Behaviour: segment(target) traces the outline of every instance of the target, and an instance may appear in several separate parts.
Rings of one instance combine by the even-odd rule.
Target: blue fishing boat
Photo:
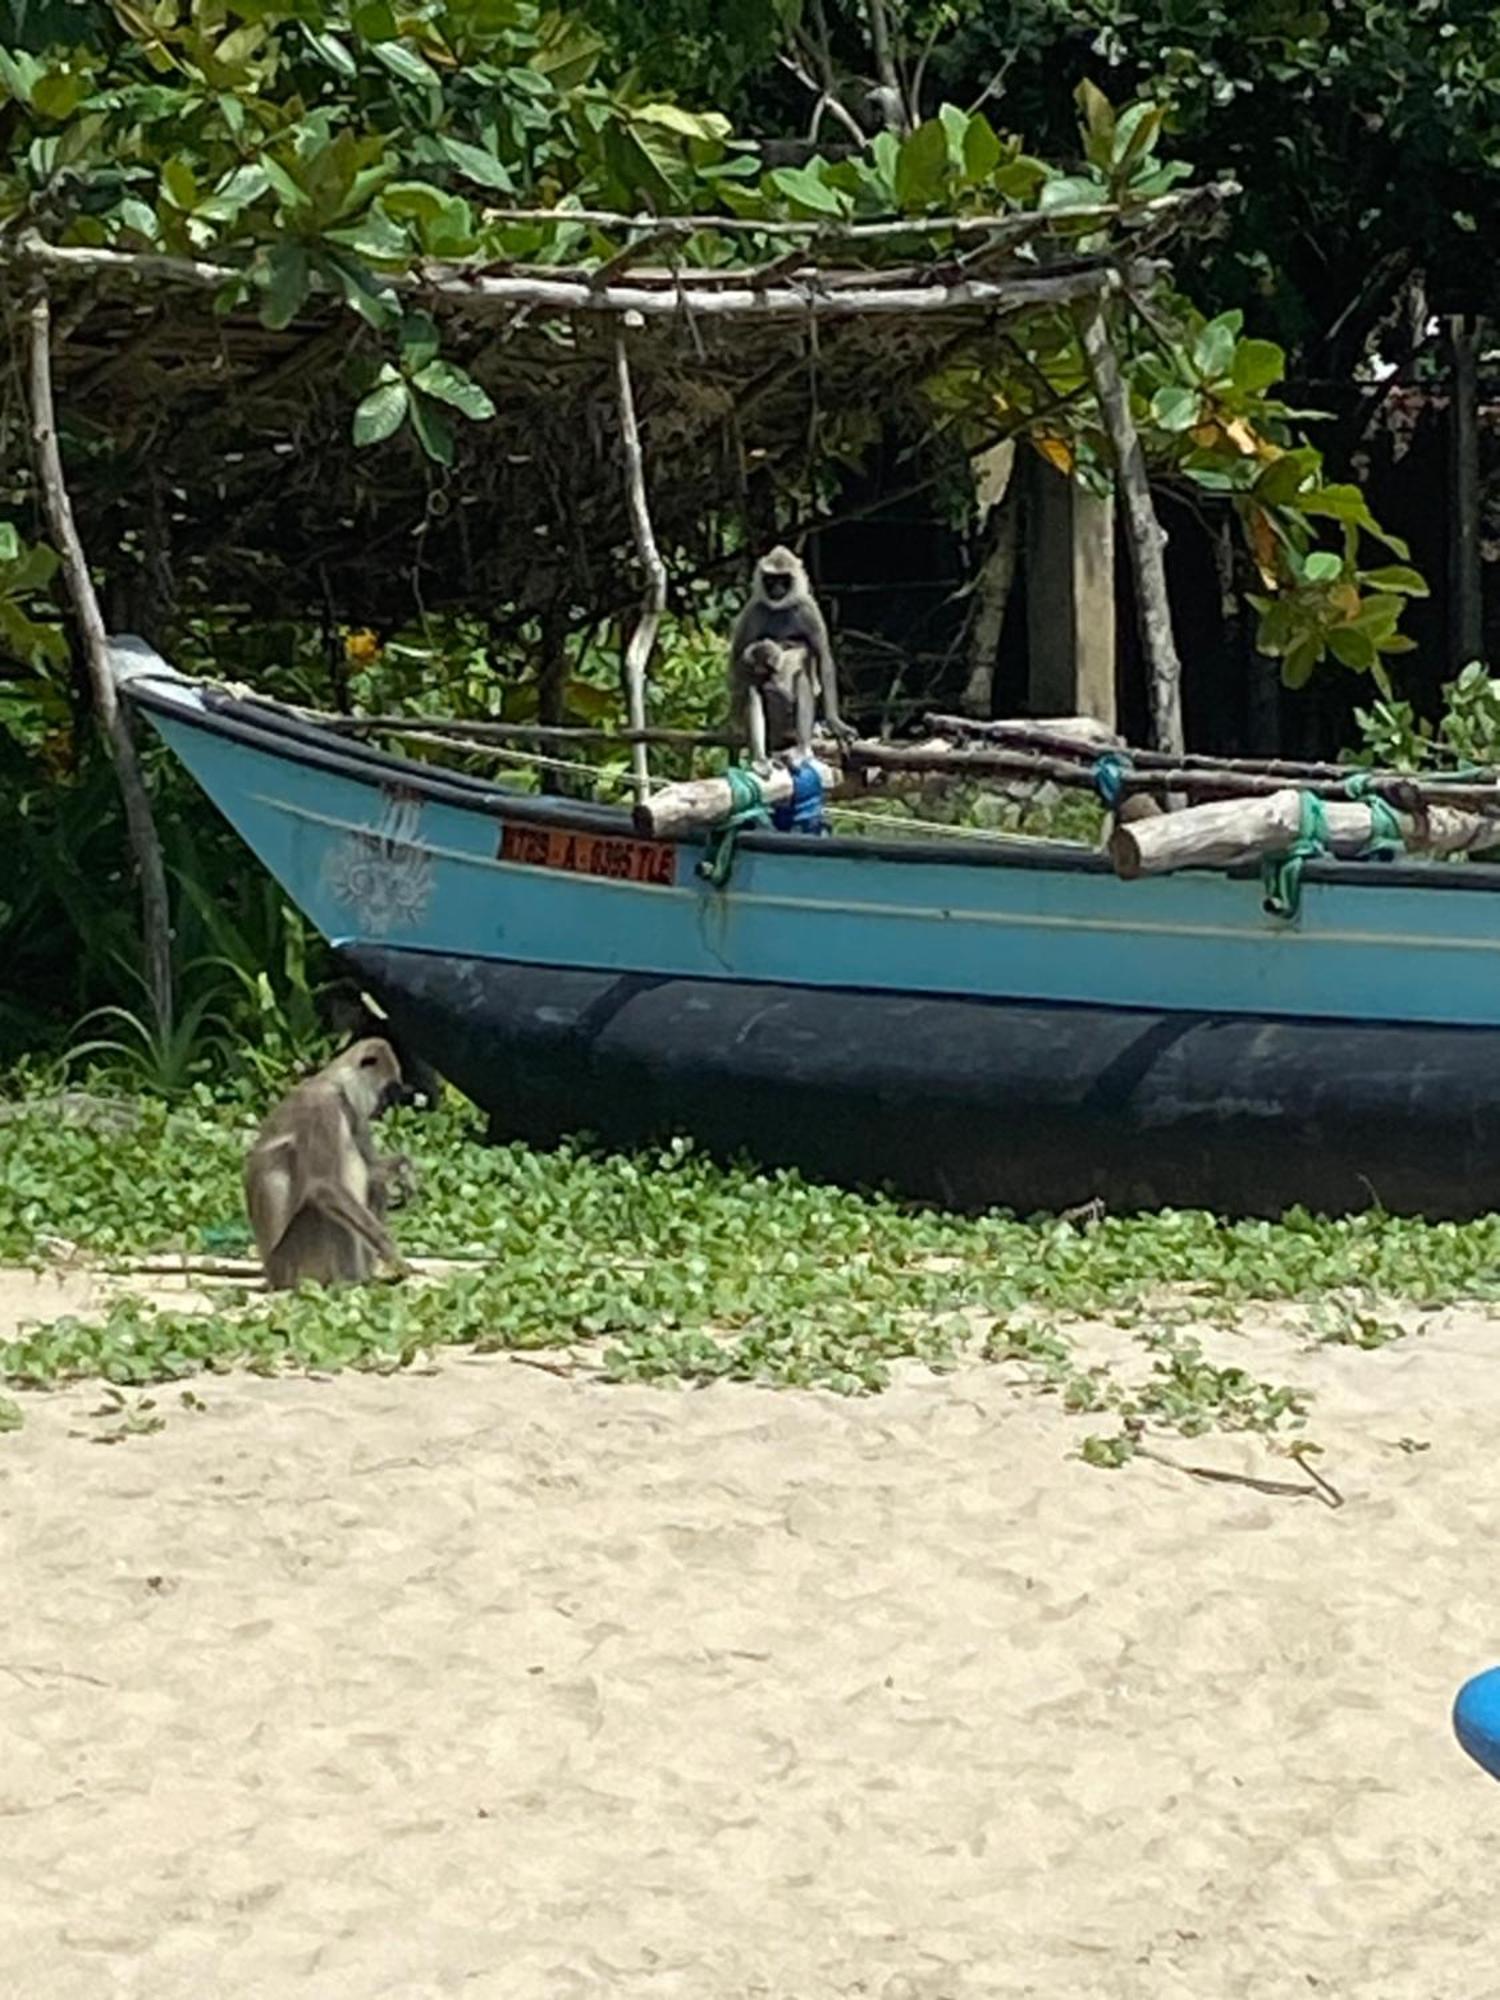
[[[295,902],[387,1009],[398,1032],[489,1113],[494,1133],[546,1144],[579,1131],[625,1146],[686,1132],[710,1150],[962,1208],[1062,1209],[1098,1198],[1115,1210],[1194,1205],[1246,1216],[1365,1208],[1456,1218],[1500,1207],[1500,867],[1314,859],[1292,919],[1266,913],[1258,871],[1199,869],[1125,883],[1093,849],[1064,843],[744,834],[726,887],[702,877],[703,839],[642,839],[627,810],[523,792],[372,747],[276,705],[178,675],[139,641],[119,640],[111,652],[117,682]]]

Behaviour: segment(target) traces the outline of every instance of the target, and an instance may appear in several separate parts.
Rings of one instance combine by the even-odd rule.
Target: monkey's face
[[[783,602],[790,598],[805,576],[801,562],[791,551],[783,547],[778,547],[767,553],[758,566],[757,577],[759,589],[766,600],[772,603]]]
[[[783,649],[772,640],[759,640],[745,649],[744,664],[752,684],[764,688],[776,680],[781,663]]]
[[[338,1061],[356,1101],[364,1105],[367,1117],[374,1118],[393,1105],[407,1100],[409,1094],[403,1081],[398,1059],[390,1044],[382,1038],[372,1037],[356,1042]]]

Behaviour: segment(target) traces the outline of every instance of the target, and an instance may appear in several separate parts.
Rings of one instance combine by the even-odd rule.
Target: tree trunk
[[[992,512],[975,592],[975,611],[969,644],[969,673],[960,704],[965,713],[985,720],[991,716],[998,649],[1017,568],[1021,505],[1020,484],[1013,470],[1007,489]]]
[[[622,328],[615,339],[617,401],[625,465],[628,508],[637,551],[646,579],[641,614],[627,644],[624,667],[629,725],[632,732],[632,779],[637,805],[648,797],[650,788],[648,758],[642,733],[646,726],[646,672],[667,598],[667,575],[651,523],[625,334]]]
[[[33,444],[48,528],[59,555],[80,634],[96,710],[112,754],[124,808],[127,832],[140,883],[146,984],[157,1028],[164,1037],[170,1030],[174,1012],[170,911],[162,854],[128,716],[120,706],[109,658],[108,638],[67,491],[57,435],[51,366],[51,311],[45,287],[33,296],[29,317],[29,394]]]
[[[1128,394],[1109,335],[1103,301],[1098,295],[1076,306],[1075,315],[1104,425],[1110,438],[1134,576],[1143,648],[1148,668],[1153,747],[1179,755],[1185,747],[1181,708],[1181,666],[1174,639],[1163,557],[1164,535],[1154,513],[1145,462],[1130,410]]]
[[[569,672],[569,660],[566,648],[566,605],[556,598],[539,614],[540,648],[537,670],[537,719],[540,726],[555,727],[562,723]],[[539,772],[540,788],[544,794],[568,796],[574,791],[571,775],[541,766]],[[554,749],[552,755],[563,754]]]
[[[901,137],[909,128],[909,118],[895,65],[886,0],[865,0],[878,85],[881,116],[887,129]]]
[[[1451,453],[1450,632],[1450,665],[1455,674],[1484,655],[1480,531],[1481,504],[1477,378],[1481,323],[1476,318],[1452,317],[1447,321],[1452,367],[1450,449]]]

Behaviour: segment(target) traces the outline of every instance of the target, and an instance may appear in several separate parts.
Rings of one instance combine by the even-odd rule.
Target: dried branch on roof
[[[443,349],[481,384],[499,413],[483,426],[464,426],[451,472],[427,463],[406,440],[357,451],[349,435],[351,393],[383,356],[378,340],[331,295],[313,295],[289,327],[264,326],[252,272],[222,262],[0,238],[0,264],[41,269],[67,312],[70,337],[56,355],[57,384],[77,450],[95,458],[76,490],[90,547],[129,554],[142,533],[136,496],[148,465],[166,495],[172,566],[187,600],[242,606],[257,618],[338,611],[367,623],[405,624],[416,607],[473,607],[520,622],[561,598],[580,612],[608,616],[634,605],[633,583],[613,603],[596,601],[598,573],[628,575],[631,538],[617,425],[613,327],[624,312],[643,319],[630,351],[644,448],[670,471],[653,482],[653,512],[661,545],[706,570],[722,556],[724,517],[736,509],[746,451],[789,491],[801,486],[813,412],[806,329],[818,326],[817,396],[824,427],[856,422],[915,438],[931,430],[921,383],[1022,313],[1053,313],[1117,280],[1118,260],[1095,245],[1140,255],[1162,235],[1214,211],[1226,191],[1214,189],[1118,208],[861,223],[742,223],[730,217],[625,217],[602,212],[514,210],[514,219],[595,232],[597,257],[476,271],[425,264],[388,282],[443,321]],[[685,258],[672,269],[644,266],[664,253]],[[684,261],[713,254],[715,233],[722,266]]]

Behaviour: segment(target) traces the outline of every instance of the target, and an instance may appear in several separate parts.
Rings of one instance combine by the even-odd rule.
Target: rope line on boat
[[[1300,827],[1298,837],[1284,854],[1267,856],[1263,864],[1264,907],[1268,914],[1290,921],[1300,913],[1303,872],[1308,861],[1329,855],[1332,851],[1329,827],[1323,801],[1308,789],[1300,791]],[[1405,849],[1401,823],[1395,811],[1374,792],[1370,773],[1358,772],[1348,778],[1343,789],[1351,800],[1365,805],[1370,814],[1370,836],[1359,857],[1392,859]]]
[[[760,781],[753,771],[731,764],[724,774],[730,790],[731,809],[709,833],[704,858],[698,863],[697,872],[715,888],[721,889],[726,886],[732,874],[739,835],[750,828],[770,824],[771,816]]]
[[[583,762],[520,749],[513,749],[488,743],[467,745],[455,743],[451,747],[463,750],[465,754],[475,754],[523,766],[530,766],[588,777],[597,785],[607,784],[619,788],[628,788],[633,781],[629,770],[612,770]],[[421,740],[430,743],[441,739],[426,737]]]

